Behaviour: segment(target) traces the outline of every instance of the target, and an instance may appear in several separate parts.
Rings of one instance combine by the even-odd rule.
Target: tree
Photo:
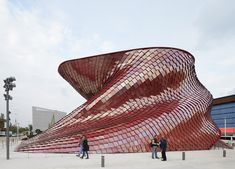
[[[1,120],[5,120],[5,117],[3,113],[1,113],[0,118]]]
[[[31,124],[27,127],[29,127],[29,132],[32,132],[33,128],[33,126]]]
[[[37,129],[34,131],[38,134],[37,135],[43,132],[39,129]]]
[[[33,126],[31,124],[27,127],[29,128],[29,135],[28,136],[29,138],[33,137]]]
[[[0,118],[0,131],[4,130],[4,126],[5,120],[4,114],[1,113]]]
[[[29,129],[28,127],[27,127],[19,127],[19,133],[25,133],[30,130]]]
[[[12,125],[10,122],[9,130],[13,132],[11,133],[17,133],[17,126],[16,125]]]

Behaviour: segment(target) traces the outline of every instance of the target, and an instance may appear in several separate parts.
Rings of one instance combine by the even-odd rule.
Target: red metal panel
[[[76,109],[58,122],[51,128],[39,135],[27,141],[25,141],[15,150],[19,151],[40,152],[73,152],[78,151],[78,145],[81,134],[85,134],[89,141],[91,152],[96,153],[139,152],[145,152],[150,150],[149,141],[152,137],[159,138],[164,135],[168,141],[168,150],[191,150],[210,149],[215,142],[220,138],[220,131],[215,125],[210,116],[210,112],[212,100],[212,96],[206,88],[197,79],[194,67],[194,57],[186,51],[174,48],[165,48],[158,47],[154,48],[148,48],[136,49],[106,54],[84,58],[66,61],[59,66],[59,72],[63,78],[69,82],[83,97],[87,99],[87,102]]]

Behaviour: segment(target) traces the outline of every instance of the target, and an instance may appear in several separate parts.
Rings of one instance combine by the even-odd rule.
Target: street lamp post
[[[16,80],[14,77],[8,77],[10,78],[6,78],[4,81],[4,83],[5,83],[3,87],[5,88],[6,94],[4,94],[4,95],[6,102],[6,159],[9,160],[9,120],[10,122],[9,113],[10,115],[9,106],[9,100],[12,100],[12,98],[9,94],[10,89],[11,90],[13,90],[14,86],[15,87],[17,86],[13,83],[12,82]]]

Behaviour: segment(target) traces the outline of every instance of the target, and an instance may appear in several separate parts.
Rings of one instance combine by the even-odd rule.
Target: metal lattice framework
[[[144,48],[99,55],[85,58],[66,61],[59,66],[59,72],[83,97],[87,99],[87,102],[79,107],[59,121],[51,128],[39,135],[22,143],[21,145],[17,147],[17,151],[42,152],[74,152],[78,151],[79,140],[81,135],[85,134],[89,140],[90,150],[93,153],[140,152],[145,152],[150,150],[149,141],[153,136],[159,138],[163,135],[167,138],[168,144],[168,150],[191,150],[210,149],[217,142],[220,137],[220,131],[212,120],[210,114],[212,99],[212,95],[197,79],[194,67],[194,57],[186,51],[174,48],[156,47],[154,48]]]

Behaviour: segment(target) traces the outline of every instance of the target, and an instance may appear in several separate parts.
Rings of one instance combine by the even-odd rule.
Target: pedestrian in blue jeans
[[[79,146],[80,146],[79,151],[79,153],[75,156],[81,157],[83,154],[83,143],[85,138],[83,134],[80,139]]]
[[[159,144],[156,138],[152,138],[154,139],[151,139],[151,143],[150,144],[152,152],[152,159],[157,158],[155,159],[159,159],[159,157],[157,155],[157,148]]]

